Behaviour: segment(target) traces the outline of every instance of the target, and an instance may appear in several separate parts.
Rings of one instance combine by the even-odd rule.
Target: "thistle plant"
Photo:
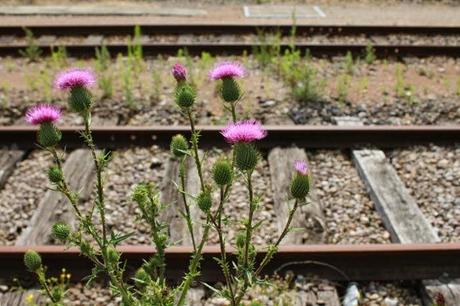
[[[39,126],[37,138],[38,145],[52,155],[54,163],[48,170],[48,177],[54,191],[61,193],[68,201],[74,212],[76,220],[75,228],[63,222],[56,223],[52,229],[53,237],[69,246],[78,247],[82,255],[88,258],[95,266],[88,278],[90,282],[101,275],[107,277],[112,294],[121,297],[121,305],[132,306],[157,305],[165,306],[185,304],[190,287],[200,274],[202,253],[211,231],[215,231],[218,235],[220,254],[218,261],[225,279],[225,285],[220,289],[212,288],[215,292],[229,301],[232,306],[240,306],[249,287],[266,282],[262,274],[264,268],[271,260],[283,239],[289,231],[292,219],[298,208],[305,203],[310,183],[308,167],[304,161],[296,161],[290,189],[289,214],[283,230],[275,242],[267,245],[264,259],[256,261],[257,250],[253,242],[254,233],[260,223],[254,225],[254,217],[259,207],[261,195],[255,194],[252,182],[254,172],[261,157],[256,143],[267,136],[266,130],[255,120],[237,120],[237,102],[241,101],[242,91],[237,79],[246,75],[240,63],[224,62],[215,66],[208,76],[219,83],[221,100],[233,119],[221,132],[222,137],[231,147],[229,154],[209,166],[201,156],[199,146],[200,134],[196,127],[195,106],[198,95],[195,87],[190,84],[185,67],[177,63],[172,69],[172,74],[176,81],[175,101],[182,114],[190,121],[190,138],[180,135],[173,136],[170,145],[171,156],[179,162],[179,172],[176,185],[182,207],[181,214],[187,227],[193,249],[185,275],[176,286],[168,282],[165,254],[172,243],[167,230],[168,225],[161,216],[170,203],[161,203],[158,189],[154,182],[139,182],[131,195],[132,200],[139,208],[141,220],[150,226],[151,239],[157,251],[132,275],[127,275],[125,269],[126,263],[117,247],[133,233],[115,233],[106,224],[106,198],[104,192],[104,172],[109,163],[108,153],[97,150],[91,131],[91,111],[94,103],[90,89],[97,81],[92,71],[85,69],[72,69],[58,75],[54,85],[69,94],[69,109],[80,115],[84,123],[81,135],[92,156],[96,173],[95,183],[96,197],[89,207],[82,207],[78,192],[70,188],[62,166],[63,158],[56,152],[62,137],[56,122],[61,118],[61,111],[53,105],[37,105],[27,112],[26,118],[29,123]],[[226,218],[224,208],[229,204],[229,195],[236,180],[243,180],[247,190],[247,217],[242,220],[243,229],[232,243],[228,241],[224,229]],[[26,267],[36,274],[44,292],[48,297],[51,305],[61,305],[65,290],[56,291],[46,283],[40,254],[29,250],[24,257]],[[191,194],[186,185],[188,172],[186,166],[190,162],[195,164],[200,186],[197,194]],[[200,220],[195,220],[191,211],[198,209],[201,214]],[[198,234],[194,225],[202,220],[203,230]],[[233,255],[228,254],[230,244],[235,250]],[[205,176],[206,170],[212,175]]]

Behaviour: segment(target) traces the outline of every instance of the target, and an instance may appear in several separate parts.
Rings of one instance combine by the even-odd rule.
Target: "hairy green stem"
[[[293,207],[290,211],[289,213],[288,220],[281,234],[278,239],[273,246],[273,248],[268,251],[257,269],[255,273],[256,276],[259,275],[262,270],[268,263],[269,262],[276,251],[279,245],[289,231],[291,222],[292,222],[295,213],[298,207],[298,200],[296,199]]]
[[[37,272],[36,273],[40,284],[45,291],[47,295],[50,299],[52,303],[57,303],[58,301],[54,298],[48,285],[46,282],[46,278],[42,267],[39,268],[41,269]]]
[[[233,123],[236,123],[237,121],[236,111],[236,107],[235,106],[236,102],[232,102],[230,103],[231,105],[231,109],[232,119]]]
[[[231,301],[231,306],[236,306],[235,296],[232,281],[232,279],[228,265],[225,247],[225,240],[223,235],[222,226],[222,215],[223,205],[226,198],[226,193],[229,189],[226,187],[220,187],[220,203],[217,212],[216,217],[217,215],[217,221],[214,221],[214,225],[217,232],[219,241],[221,256],[221,262],[222,268],[228,289],[229,289],[231,298],[230,303]]]
[[[179,300],[178,301],[177,306],[181,306],[184,305],[186,296],[189,289],[192,283],[198,272],[199,266],[202,256],[202,251],[205,244],[206,243],[211,225],[210,221],[211,219],[211,215],[212,214],[208,213],[206,222],[202,238],[195,253],[194,252],[185,281],[181,286],[182,288]]]
[[[191,130],[192,139],[191,140],[192,147],[194,152],[193,153],[200,181],[201,191],[204,191],[205,188],[204,183],[202,172],[202,167],[198,152],[198,143],[197,136],[195,128],[194,118],[193,117],[190,109],[187,109],[187,114],[189,119]]]
[[[196,251],[196,244],[194,234],[193,227],[190,210],[189,206],[187,202],[186,187],[185,162],[186,160],[184,156],[181,160],[180,164],[180,168],[181,168],[179,172],[180,174],[181,185],[182,191],[180,192],[182,196],[185,211],[185,215],[187,224],[190,234],[194,251],[195,253]]]

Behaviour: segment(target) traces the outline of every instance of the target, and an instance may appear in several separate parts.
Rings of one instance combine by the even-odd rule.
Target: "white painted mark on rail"
[[[246,18],[250,17],[250,14],[249,7],[245,5],[244,7],[243,5],[244,15]]]
[[[323,18],[327,16],[322,9],[318,6],[308,6],[302,5],[298,6],[284,5],[244,5],[243,8],[244,16],[247,18],[291,18],[295,15],[295,18]]]
[[[313,6],[313,8],[317,13],[320,17],[325,18],[326,16],[326,15],[323,11],[319,6]]]

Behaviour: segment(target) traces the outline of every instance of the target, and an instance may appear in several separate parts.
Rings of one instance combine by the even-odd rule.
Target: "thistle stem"
[[[105,215],[104,198],[102,176],[102,168],[98,160],[96,153],[96,148],[92,137],[92,133],[90,127],[91,115],[88,111],[83,114],[84,125],[85,129],[84,133],[85,139],[87,144],[90,149],[95,166],[96,171],[97,183],[96,182],[97,190],[97,204],[100,215],[101,221],[103,244],[102,252],[106,254],[107,239],[106,226]]]
[[[201,189],[201,191],[204,191],[204,182],[202,172],[202,168],[200,159],[198,153],[198,142],[195,127],[194,119],[190,109],[188,107],[187,109],[187,114],[189,119],[191,130],[191,141],[192,147],[194,152],[193,153],[200,181]]]
[[[178,301],[177,306],[182,306],[185,302],[186,295],[193,281],[198,274],[199,264],[201,260],[202,256],[202,251],[205,244],[207,240],[211,223],[210,224],[211,218],[211,213],[208,213],[206,222],[202,238],[195,253],[194,253],[189,268],[188,275],[186,275],[184,283],[181,286],[182,288],[180,297]]]
[[[196,244],[194,234],[193,227],[190,210],[189,206],[187,202],[187,197],[185,192],[186,190],[186,186],[185,165],[185,157],[181,159],[180,168],[181,168],[179,172],[180,174],[181,185],[182,191],[180,192],[182,196],[185,211],[185,215],[188,228],[191,238],[194,251],[195,253],[196,251]]]
[[[231,105],[231,111],[233,123],[236,123],[237,121],[236,111],[236,107],[235,106],[236,102],[232,102],[230,103]]]
[[[231,298],[231,306],[236,306],[236,303],[232,280],[228,264],[227,259],[225,247],[225,240],[223,235],[222,226],[222,216],[223,204],[226,198],[226,192],[229,190],[226,186],[224,189],[223,185],[220,189],[220,202],[217,213],[217,220],[218,221],[214,220],[214,225],[218,234],[221,256],[221,262],[222,268],[228,289],[229,289]]]
[[[268,263],[269,262],[276,251],[279,245],[289,231],[290,225],[292,223],[293,217],[298,207],[298,200],[296,199],[293,207],[290,211],[289,213],[288,220],[281,234],[278,239],[273,246],[273,248],[267,252],[261,263],[257,269],[255,273],[256,276],[259,275],[262,270]]]

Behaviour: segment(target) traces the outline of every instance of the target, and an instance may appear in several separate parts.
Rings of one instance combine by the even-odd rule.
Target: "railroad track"
[[[360,126],[357,121],[338,118],[339,126],[322,127],[306,126],[271,126],[267,128],[269,136],[260,145],[266,154],[270,169],[276,215],[282,220],[284,213],[284,199],[279,197],[285,185],[285,178],[289,170],[283,164],[297,158],[307,158],[304,149],[350,149],[353,161],[387,230],[391,236],[392,244],[340,245],[321,244],[325,240],[315,232],[307,243],[295,232],[289,235],[279,253],[265,271],[268,275],[275,271],[282,273],[292,270],[299,274],[315,273],[321,277],[341,282],[375,280],[418,280],[423,291],[427,293],[429,303],[437,292],[443,294],[449,305],[457,305],[460,300],[460,289],[454,278],[460,278],[460,266],[458,262],[460,243],[440,243],[440,239],[402,183],[383,152],[376,148],[390,148],[431,143],[451,145],[460,143],[460,126],[438,127],[420,126],[416,127]],[[13,276],[26,280],[29,276],[23,267],[22,258],[25,251],[32,246],[43,254],[44,262],[49,264],[52,273],[64,266],[73,272],[73,282],[88,274],[90,264],[74,249],[66,250],[62,247],[47,245],[50,225],[54,222],[53,210],[59,209],[60,199],[48,191],[41,200],[26,230],[21,233],[14,246],[0,246],[0,278],[7,279]],[[171,136],[178,133],[187,133],[188,127],[102,127],[93,129],[97,146],[115,149],[137,146],[149,147],[154,144],[167,148]],[[33,148],[35,128],[12,126],[0,128],[0,192],[18,162],[27,157],[27,151]],[[63,145],[69,149],[64,168],[66,172],[76,174],[70,177],[71,184],[89,196],[92,169],[85,160],[89,155],[85,149],[78,149],[78,127],[63,127]],[[183,244],[168,249],[167,258],[170,263],[168,273],[171,280],[177,280],[183,274],[191,249],[184,238]],[[221,281],[221,276],[214,259],[218,251],[217,247],[211,245],[205,249],[202,280],[208,282]],[[120,248],[128,262],[129,270],[133,270],[154,250],[148,246],[122,246]],[[222,142],[216,126],[201,126],[201,145],[212,148]],[[162,196],[168,197],[168,188],[174,188],[173,184],[163,184],[172,180],[166,175],[174,173],[174,161],[167,161],[165,176],[161,184]],[[181,224],[171,220],[171,235],[180,238]],[[321,203],[313,193],[312,197],[313,209],[321,207]],[[172,198],[162,198],[168,202],[173,202]],[[321,218],[321,212],[317,212],[316,217]],[[306,216],[302,214],[296,222]],[[264,255],[261,247],[259,256]]]
[[[384,43],[373,41],[372,36],[401,35],[413,35],[415,40],[422,35],[429,37],[438,36],[456,36],[460,34],[460,27],[447,27],[396,26],[392,27],[374,26],[342,26],[328,25],[314,26],[296,25],[296,34],[307,38],[294,43],[298,49],[304,51],[309,50],[313,56],[331,56],[350,52],[355,55],[363,54],[368,46],[372,45],[377,57],[432,56],[445,56],[458,57],[460,45],[456,43],[446,44],[434,42],[423,43],[396,43],[392,42]],[[292,25],[258,24],[247,25],[229,24],[194,24],[182,23],[180,24],[140,24],[143,36],[142,44],[144,53],[149,55],[168,54],[177,54],[177,50],[186,48],[190,54],[200,54],[204,51],[214,54],[237,54],[250,53],[256,48],[265,46],[271,42],[261,42],[258,36],[262,33],[278,33],[283,36],[288,36],[292,29]],[[128,36],[133,34],[135,24],[113,24],[100,25],[94,24],[84,24],[62,25],[56,24],[32,25],[28,27],[37,38],[37,44],[46,54],[54,46],[65,46],[70,56],[83,57],[93,56],[95,48],[100,47],[103,42],[112,54],[127,53]],[[27,42],[16,40],[24,38],[24,31],[23,27],[2,25],[0,29],[0,55],[18,56],[18,51],[27,47]],[[345,42],[316,42],[310,39],[317,35],[333,37],[364,35],[368,39],[364,42],[351,43]],[[291,42],[282,42],[278,45],[282,52],[291,47]],[[228,38],[232,35],[253,35],[250,39]],[[124,42],[110,41],[110,37],[119,37],[126,36]],[[164,36],[174,36],[178,37],[177,41],[171,42],[165,40]],[[78,38],[78,42],[67,41],[69,37]],[[205,35],[212,35],[219,38],[209,40]]]

